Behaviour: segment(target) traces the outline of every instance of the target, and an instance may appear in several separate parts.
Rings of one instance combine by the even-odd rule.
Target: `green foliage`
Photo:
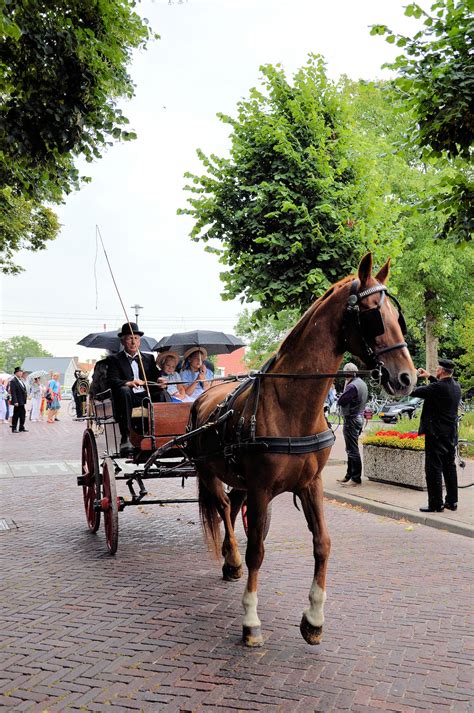
[[[420,145],[424,159],[451,163],[452,170],[439,185],[436,195],[431,195],[430,208],[443,216],[441,236],[450,236],[456,243],[472,239],[474,194],[470,161],[474,129],[473,111],[474,75],[472,64],[474,29],[474,19],[471,0],[438,0],[431,6],[431,14],[425,12],[415,3],[409,3],[404,14],[423,21],[423,27],[411,37],[396,35],[383,24],[372,27],[372,35],[385,35],[388,42],[403,48],[403,53],[388,67],[399,72],[395,82],[402,103],[412,112],[413,121],[404,145]]]
[[[252,314],[247,308],[240,314],[236,329],[236,334],[244,339],[249,346],[244,358],[245,362],[250,369],[258,369],[272,356],[285,336],[292,328],[301,315],[297,310],[282,310],[275,315],[260,318],[254,313]]]
[[[14,368],[21,365],[25,358],[30,357],[49,357],[54,356],[43,348],[39,342],[26,336],[14,336],[7,340],[0,341],[0,370],[4,371],[8,373],[13,373]]]
[[[222,298],[231,299],[240,296],[242,301],[260,303],[259,316],[276,313],[283,308],[303,310],[332,283],[354,270],[361,255],[370,244],[372,234],[377,232],[382,213],[374,205],[372,194],[379,189],[377,180],[372,179],[360,146],[352,143],[351,118],[348,104],[341,89],[328,80],[321,58],[311,56],[307,64],[295,74],[291,85],[280,67],[266,66],[262,68],[262,89],[251,89],[249,98],[238,103],[237,119],[219,114],[220,120],[231,128],[231,149],[229,159],[197,152],[208,173],[198,176],[188,173],[189,207],[177,212],[191,215],[195,220],[191,238],[208,244],[207,250],[219,254],[221,263],[232,268],[220,274],[225,286]]]
[[[417,126],[417,142],[439,156],[445,151],[451,157],[460,156],[469,159],[473,140],[474,124],[472,109],[472,99],[474,91],[474,74],[472,70],[472,60],[474,29],[474,19],[470,0],[438,0],[431,7],[432,16],[414,2],[406,6],[405,15],[423,20],[423,27],[412,37],[396,35],[383,25],[372,27],[372,34],[386,35],[386,40],[404,49],[402,53],[389,67],[398,71],[398,75],[395,84],[414,113],[414,121]]]
[[[459,337],[458,342],[463,352],[457,360],[457,364],[461,369],[459,380],[465,392],[474,390],[474,304],[464,303],[464,318],[459,329]]]
[[[133,49],[144,46],[153,35],[147,25],[134,10],[135,2],[131,0],[52,0],[47,3],[41,0],[8,0],[0,9],[0,67],[2,86],[0,97],[0,189],[16,224],[25,226],[23,236],[19,228],[9,233],[2,224],[0,245],[6,252],[2,268],[4,272],[19,271],[12,261],[12,253],[25,243],[31,251],[45,247],[45,241],[55,237],[58,226],[42,204],[60,202],[64,194],[78,187],[81,179],[74,163],[79,156],[91,161],[101,157],[103,150],[115,140],[129,140],[136,137],[127,127],[128,121],[117,104],[121,98],[133,96],[133,85],[127,70]]]

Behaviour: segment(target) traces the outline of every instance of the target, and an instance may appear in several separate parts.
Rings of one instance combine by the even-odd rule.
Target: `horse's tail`
[[[207,487],[202,479],[198,477],[198,494],[200,517],[204,533],[211,550],[218,560],[221,554],[221,545],[220,524],[221,520],[216,505],[215,497]]]

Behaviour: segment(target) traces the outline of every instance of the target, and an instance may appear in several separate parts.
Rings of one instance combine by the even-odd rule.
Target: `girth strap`
[[[230,451],[234,454],[238,452],[280,454],[296,455],[319,451],[332,446],[335,441],[335,436],[331,428],[320,433],[308,436],[286,437],[275,437],[257,436],[253,441],[241,441],[240,443],[226,447],[225,453],[230,455]]]

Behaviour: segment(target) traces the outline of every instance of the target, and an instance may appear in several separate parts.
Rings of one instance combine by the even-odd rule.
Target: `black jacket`
[[[458,408],[461,397],[461,390],[459,384],[452,378],[437,380],[432,376],[428,385],[417,387],[410,396],[424,399],[423,407],[420,421],[419,434],[426,434],[441,437],[455,438],[457,431],[457,418]]]
[[[124,386],[127,381],[132,381],[134,377],[129,357],[122,351],[107,358],[108,368],[107,378],[109,387],[113,390]],[[141,353],[142,359],[147,381],[156,382],[159,377],[161,372],[157,368],[153,355]],[[143,372],[139,361],[138,363],[140,378],[144,379]]]
[[[10,381],[9,386],[12,404],[17,404],[21,406],[26,405],[27,401],[27,394],[26,387],[17,377],[13,377]]]

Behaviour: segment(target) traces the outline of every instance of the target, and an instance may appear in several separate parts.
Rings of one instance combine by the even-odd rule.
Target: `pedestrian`
[[[30,413],[30,419],[32,422],[36,422],[40,420],[40,412],[42,397],[42,386],[40,382],[40,377],[35,377],[30,387],[31,408]]]
[[[364,381],[357,376],[358,368],[354,363],[347,363],[342,370],[347,373],[344,390],[338,400],[338,406],[340,407],[343,418],[343,432],[347,457],[347,468],[346,475],[337,481],[344,484],[361,485],[362,463],[358,441],[364,422],[363,414],[368,398],[368,388]]]
[[[455,450],[457,441],[458,409],[461,397],[460,385],[453,379],[454,363],[448,359],[439,359],[435,377],[422,368],[418,369],[418,375],[429,380],[429,384],[415,388],[411,395],[424,400],[418,433],[425,436],[425,473],[428,495],[428,506],[419,508],[421,512],[442,512],[445,508],[453,511],[457,510],[458,496],[457,471],[455,461]],[[443,477],[446,490],[446,496],[443,504]]]
[[[14,369],[14,375],[9,384],[11,400],[13,405],[12,428],[12,433],[23,432],[27,432],[25,425],[26,411],[25,407],[27,402],[27,388],[23,378],[23,372],[20,366]]]
[[[9,394],[7,388],[7,383],[9,382],[0,379],[0,423],[8,423],[8,404]]]
[[[53,373],[52,378],[48,383],[46,394],[46,410],[48,418],[46,422],[51,423],[58,421],[57,414],[60,409],[61,391],[61,386],[59,380],[59,373]]]

